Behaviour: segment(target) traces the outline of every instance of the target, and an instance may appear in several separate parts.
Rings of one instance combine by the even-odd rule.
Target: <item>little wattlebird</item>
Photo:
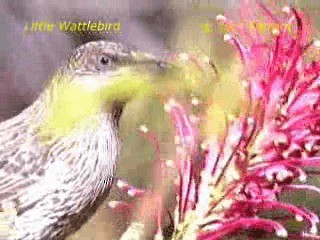
[[[101,40],[87,43],[81,46],[72,52],[68,61],[58,71],[49,85],[34,103],[17,116],[0,123],[0,210],[3,216],[0,220],[0,239],[36,240],[45,239],[64,239],[71,233],[79,228],[94,212],[106,197],[111,186],[120,150],[120,140],[118,134],[118,123],[125,98],[120,90],[120,100],[115,100],[109,105],[104,103],[104,93],[100,90],[120,79],[122,75],[128,75],[130,81],[136,81],[145,72],[152,72],[156,69],[164,67],[152,55],[133,50],[120,44]]]

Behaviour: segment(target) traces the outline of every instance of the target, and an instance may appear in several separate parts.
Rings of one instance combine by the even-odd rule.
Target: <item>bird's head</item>
[[[124,105],[128,100],[138,96],[149,95],[153,91],[152,82],[152,78],[164,71],[164,64],[158,60],[153,55],[124,46],[119,43],[104,41],[95,41],[84,44],[73,51],[70,55],[67,63],[55,77],[50,85],[47,103],[49,112],[47,115],[43,129],[58,132],[62,134],[72,129],[74,125],[86,117],[95,115],[101,113],[109,113],[117,121]]]
[[[174,57],[165,57],[165,62],[148,53],[136,50],[132,48],[121,45],[123,44],[104,41],[96,41],[84,44],[73,51],[70,55],[68,62],[54,78],[48,90],[46,105],[48,110],[42,129],[61,135],[73,129],[74,126],[88,116],[94,116],[101,113],[108,113],[117,122],[122,111],[124,104],[133,98],[157,95],[161,97],[169,93],[169,95],[200,89],[200,82],[212,75],[212,68],[209,63],[205,64],[198,62],[191,58],[191,61],[186,60],[186,54],[173,54]],[[207,68],[207,70],[199,69],[199,66]]]
[[[76,73],[83,75],[88,74],[100,74],[110,72],[110,70],[115,70],[121,66],[127,65],[131,63],[137,63],[138,57],[136,59],[137,53],[143,54],[140,56],[145,56],[145,58],[140,60],[148,60],[148,62],[156,59],[153,55],[144,53],[131,46],[125,46],[120,43],[111,42],[103,40],[86,43],[77,48],[69,54],[68,65],[68,69],[72,69]]]

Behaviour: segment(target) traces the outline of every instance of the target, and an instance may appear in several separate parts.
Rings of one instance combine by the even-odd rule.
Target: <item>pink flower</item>
[[[320,148],[320,62],[308,62],[305,57],[306,52],[314,43],[309,41],[310,25],[301,12],[294,9],[287,10],[288,23],[297,25],[293,33],[283,29],[278,29],[269,35],[253,32],[240,27],[233,32],[234,36],[227,35],[226,39],[237,47],[243,63],[246,92],[249,105],[246,111],[238,117],[229,121],[227,129],[223,136],[212,136],[202,152],[198,152],[199,140],[197,126],[188,115],[183,106],[172,100],[166,106],[175,126],[178,142],[176,163],[179,174],[176,186],[177,202],[175,221],[175,231],[172,239],[220,239],[225,236],[239,233],[243,230],[261,230],[275,233],[278,237],[303,238],[317,239],[318,216],[305,208],[282,202],[279,197],[286,192],[302,190],[320,193],[320,188],[305,184],[308,174],[308,168],[320,167],[320,159],[317,155]],[[263,217],[261,213],[274,210],[284,210],[297,221],[304,221],[305,225],[300,234],[290,234],[284,226],[287,219],[268,219]],[[286,23],[271,14],[269,10],[260,5],[263,12],[270,21],[280,24]],[[220,17],[226,24],[230,24],[229,20]]]
[[[306,57],[306,53],[314,44],[310,40],[310,24],[300,11],[290,8],[283,8],[287,15],[281,18],[272,14],[265,6],[259,5],[268,22],[279,24],[289,24],[294,28],[278,28],[268,34],[260,31],[254,32],[245,28],[246,24],[240,25],[233,29],[232,35],[226,35],[225,39],[232,43],[238,50],[243,63],[243,76],[248,105],[247,109],[237,117],[227,120],[227,127],[222,136],[215,135],[202,143],[198,124],[202,123],[191,116],[184,106],[171,98],[164,106],[171,118],[175,129],[177,149],[176,160],[169,163],[176,168],[178,173],[175,185],[177,204],[174,214],[174,231],[171,240],[188,240],[192,239],[209,240],[221,239],[226,236],[242,234],[245,229],[251,237],[258,237],[264,232],[275,234],[279,237],[294,239],[320,239],[317,234],[318,216],[305,208],[281,201],[281,194],[296,191],[310,191],[320,194],[320,189],[315,186],[306,184],[307,178],[311,172],[310,168],[320,167],[320,158],[318,154],[320,147],[320,64],[319,59],[310,62]],[[145,208],[148,213],[156,206],[156,214],[157,230],[156,239],[163,239],[162,224],[162,217],[165,213],[161,196],[162,179],[166,174],[159,157],[159,147],[155,135],[144,126],[141,130],[154,145],[158,156],[155,168],[155,182],[159,185],[151,194],[144,197]],[[291,234],[284,225],[291,219],[305,223],[300,232]],[[250,7],[244,5],[240,11],[246,22],[257,21],[255,11],[250,11]],[[123,182],[119,182],[122,189],[133,196],[140,196],[146,193],[132,187]],[[288,214],[278,218],[266,218],[263,213],[281,209]],[[225,24],[233,23],[221,14],[217,19]],[[114,207],[118,204],[122,209],[129,206],[113,202]]]

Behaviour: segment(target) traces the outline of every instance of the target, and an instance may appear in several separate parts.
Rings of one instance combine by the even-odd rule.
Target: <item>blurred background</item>
[[[95,0],[88,1],[80,0],[56,1],[34,0],[0,0],[0,121],[4,120],[16,115],[33,102],[46,85],[55,71],[73,48],[86,42],[99,39],[106,39],[133,45],[141,49],[159,55],[167,51],[184,51],[207,55],[222,71],[230,67],[234,52],[231,47],[224,43],[222,33],[215,29],[209,33],[203,28],[204,24],[212,22],[217,14],[227,12],[237,7],[240,1],[234,0]],[[149,187],[152,174],[152,164],[155,157],[151,144],[136,133],[135,129],[143,124],[158,134],[162,151],[160,156],[164,159],[173,159],[174,148],[170,123],[161,103],[156,99],[139,99],[133,101],[126,107],[121,120],[121,134],[123,141],[123,148],[121,161],[118,170],[118,177],[126,179],[132,184],[139,187]],[[127,223],[127,216],[114,214],[105,203],[91,220],[68,240],[91,240],[118,239],[120,234],[124,231]],[[57,22],[64,21],[86,21],[121,22],[121,30],[119,34],[114,32],[99,34],[95,32],[88,34],[68,33],[56,30],[50,33],[46,32],[33,32],[27,35],[23,32],[26,22],[38,21]],[[290,4],[303,8],[313,21],[315,28],[315,35],[319,40],[320,13],[320,0],[293,1],[263,1],[267,2],[275,2],[281,6]],[[222,83],[220,93],[227,96],[227,100],[236,104],[237,100],[236,88],[232,82]],[[296,198],[300,202],[307,202],[315,208],[319,208],[318,204],[319,200],[309,198],[307,194],[300,195]],[[128,198],[114,188],[111,195],[107,200]]]

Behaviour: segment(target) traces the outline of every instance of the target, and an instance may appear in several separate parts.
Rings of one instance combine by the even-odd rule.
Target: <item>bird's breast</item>
[[[0,162],[8,161],[2,170],[0,181],[2,188],[0,192],[0,206],[4,202],[13,200],[18,213],[14,223],[17,239],[61,239],[56,236],[62,236],[80,227],[97,208],[106,196],[111,186],[111,182],[119,156],[120,148],[120,141],[116,124],[112,119],[112,114],[102,113],[84,120],[99,123],[88,128],[78,127],[71,132],[48,143],[35,135],[29,124],[31,123],[23,118],[28,112],[24,112],[17,120],[3,123],[0,127],[6,128],[6,134],[0,135],[2,142],[6,144],[7,154],[0,158]],[[5,140],[10,138],[15,135],[15,145]],[[16,165],[14,174],[8,174],[11,167]],[[17,128],[19,134],[13,135]]]
[[[64,175],[63,184],[70,184],[79,196],[79,204],[92,201],[101,194],[103,194],[110,186],[111,180],[115,173],[115,168],[119,158],[120,146],[120,141],[117,128],[112,121],[109,114],[101,114],[95,117],[98,122],[98,126],[87,130],[76,132],[71,135],[60,140],[52,150],[52,156],[55,158],[53,151],[61,152],[60,160],[67,165]],[[58,149],[64,146],[65,150],[63,151]]]

